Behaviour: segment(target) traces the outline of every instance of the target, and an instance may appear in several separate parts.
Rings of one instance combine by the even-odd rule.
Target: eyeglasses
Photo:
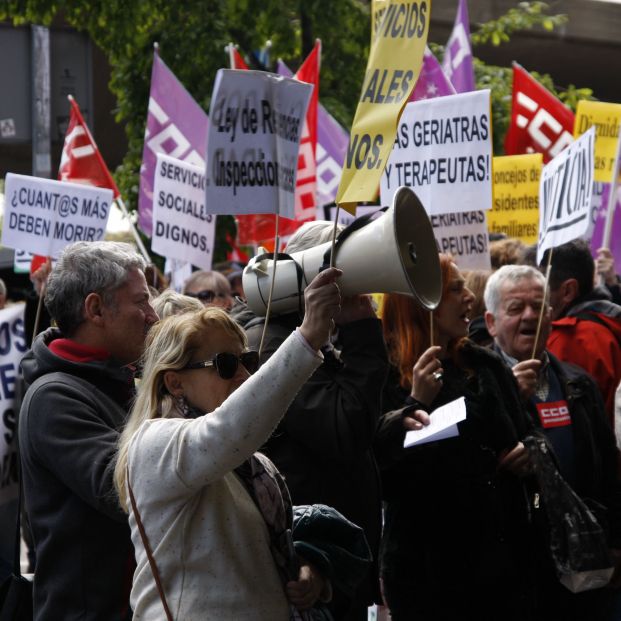
[[[216,297],[223,298],[229,297],[226,295],[228,294],[220,293],[211,290],[206,289],[195,293],[188,292],[184,294],[190,297],[196,298],[203,302],[212,302]]]
[[[216,354],[213,359],[205,361],[190,363],[181,370],[189,370],[209,367],[214,366],[219,375],[223,379],[230,379],[234,377],[237,371],[240,362],[251,375],[258,369],[259,363],[259,355],[257,351],[247,351],[238,356],[232,353],[226,352]]]

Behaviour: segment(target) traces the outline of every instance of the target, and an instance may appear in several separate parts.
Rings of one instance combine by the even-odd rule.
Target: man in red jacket
[[[614,429],[614,395],[621,378],[621,306],[612,303],[606,291],[602,288],[594,286],[595,265],[588,246],[583,240],[575,240],[553,249],[549,287],[552,310],[552,327],[546,348],[561,360],[580,366],[593,377],[603,396],[609,420]],[[546,252],[542,265],[548,264]]]

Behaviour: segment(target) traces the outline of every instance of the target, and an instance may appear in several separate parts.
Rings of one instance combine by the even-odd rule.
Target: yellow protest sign
[[[610,183],[612,179],[612,172],[619,136],[619,125],[621,121],[621,104],[582,100],[578,102],[574,125],[574,138],[578,137],[594,125],[596,129],[595,152],[595,170],[594,181]]]
[[[371,7],[371,44],[372,46],[376,34],[389,1],[390,0],[372,0]]]
[[[538,237],[539,215],[539,183],[542,167],[542,154],[535,154],[493,157],[493,208],[487,212],[488,226],[489,233],[503,233],[510,237],[518,238],[527,244],[537,243]]]
[[[362,89],[353,124],[336,201],[342,207],[354,215],[357,202],[373,200],[377,194],[381,175],[390,155],[395,137],[398,117],[416,83],[420,70],[428,34],[431,6],[431,0],[389,0],[377,31],[370,53]]]

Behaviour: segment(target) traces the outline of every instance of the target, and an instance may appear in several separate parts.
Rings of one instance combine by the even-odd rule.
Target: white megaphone
[[[430,221],[420,201],[410,188],[402,187],[395,193],[392,206],[381,216],[350,234],[341,244],[337,243],[334,265],[344,272],[338,283],[343,297],[359,294],[396,292],[414,296],[426,309],[433,310],[440,303],[442,285],[438,250]],[[290,254],[290,258],[278,260],[271,306],[272,314],[286,314],[302,308],[304,289],[325,265],[324,255],[329,254],[332,244],[328,242],[318,246]],[[266,313],[273,271],[273,259],[259,256],[252,258],[243,273],[243,287],[249,308],[256,314],[262,316]]]

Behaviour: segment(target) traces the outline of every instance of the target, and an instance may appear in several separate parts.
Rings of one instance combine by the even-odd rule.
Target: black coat
[[[19,440],[25,501],[36,549],[36,565],[34,583],[35,621],[53,619],[95,621],[124,621],[131,618],[129,599],[134,560],[127,515],[121,510],[113,485],[113,470],[120,428],[125,424],[129,401],[133,394],[133,379],[128,370],[111,362],[72,362],[56,356],[48,348],[49,341],[62,336],[58,330],[52,328],[35,338],[32,351],[23,358],[22,365],[25,381],[30,384],[22,405],[19,423]]]
[[[261,449],[276,465],[285,478],[294,505],[324,504],[335,508],[349,520],[362,527],[375,558],[379,547],[381,527],[381,499],[379,475],[372,450],[372,446],[381,412],[380,401],[388,365],[380,321],[376,319],[364,319],[341,326],[336,346],[341,353],[338,359],[333,352],[324,352],[325,361],[301,389],[266,446]],[[262,359],[264,363],[300,322],[296,313],[270,319]],[[246,328],[251,346],[258,349],[264,322],[256,321]],[[369,580],[359,593],[369,603],[377,594],[376,580]]]
[[[461,350],[458,365],[445,360],[443,387],[428,411],[464,395],[466,399],[467,419],[460,424],[458,437],[403,450],[403,414],[416,405],[390,412],[384,416],[378,437],[378,453],[385,489],[385,528],[381,554],[381,569],[386,597],[395,621],[403,619],[531,619],[533,602],[531,532],[528,497],[523,483],[512,475],[498,470],[498,458],[533,428],[521,403],[514,377],[495,353],[466,342]],[[395,386],[387,398],[395,406]]]

